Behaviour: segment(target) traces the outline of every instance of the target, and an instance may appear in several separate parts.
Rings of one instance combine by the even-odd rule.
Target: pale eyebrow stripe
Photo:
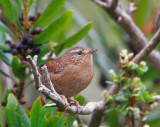
[[[78,49],[74,49],[76,50],[71,50],[70,53],[77,52],[80,50]]]

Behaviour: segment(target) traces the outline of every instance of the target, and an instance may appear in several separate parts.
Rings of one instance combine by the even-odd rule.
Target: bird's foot
[[[60,96],[65,103],[65,107],[64,111],[66,111],[69,106],[69,104],[66,97],[64,95],[60,95]],[[60,111],[63,111],[59,109],[57,109]]]
[[[70,98],[67,99],[71,102],[72,102],[71,105],[75,105],[77,107],[77,111],[76,115],[78,115],[80,112],[80,107],[79,102]]]

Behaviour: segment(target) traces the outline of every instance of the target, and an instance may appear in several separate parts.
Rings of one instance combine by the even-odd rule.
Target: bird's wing
[[[47,63],[46,64],[46,65],[48,69],[49,72],[53,72],[55,74],[61,73],[64,69],[64,66],[59,63],[60,62],[55,61],[51,61]]]

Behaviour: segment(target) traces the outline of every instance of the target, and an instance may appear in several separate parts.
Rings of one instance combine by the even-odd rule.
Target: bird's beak
[[[94,49],[94,50],[88,52],[88,54],[92,54],[96,52],[97,50],[98,52],[98,49]]]

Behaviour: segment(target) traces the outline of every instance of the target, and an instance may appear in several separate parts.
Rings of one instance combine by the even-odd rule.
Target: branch
[[[99,6],[103,7],[113,20],[119,24],[129,36],[131,41],[132,42],[135,49],[137,49],[137,51],[139,51],[145,47],[148,44],[148,40],[147,39],[142,32],[136,25],[130,16],[130,15],[125,12],[119,5],[114,9],[110,8],[112,7],[106,6],[108,7],[102,6],[99,4],[98,4]],[[160,73],[160,68],[156,65],[159,65],[160,63],[160,53],[155,50],[153,50],[147,57],[147,58],[154,68]],[[98,3],[103,2],[103,4],[108,4],[108,2],[105,2],[101,0],[91,0],[97,4]],[[115,0],[111,0],[113,1]]]
[[[30,65],[33,74],[34,76],[35,82],[35,86],[38,91],[50,99],[54,102],[56,103],[51,105],[46,105],[46,107],[54,106],[55,108],[55,106],[59,108],[60,110],[64,111],[64,110],[69,113],[77,114],[78,110],[77,112],[77,107],[73,105],[69,105],[66,110],[66,102],[64,102],[64,101],[55,90],[50,79],[48,71],[46,66],[45,65],[40,69],[42,69],[42,73],[44,77],[45,81],[45,83],[49,84],[49,85],[51,88],[51,90],[46,87],[45,88],[45,84],[44,86],[41,81],[41,77],[38,71],[37,67],[35,63],[32,59],[31,56],[27,56],[27,60],[28,60],[31,66]],[[80,113],[78,114],[85,115],[90,114],[94,112],[95,111],[104,109],[105,105],[105,101],[103,99],[102,101],[96,102],[90,102],[88,103],[84,106],[80,106],[80,110],[79,108]]]
[[[141,116],[138,126],[139,127],[143,126],[142,125],[143,119],[148,108],[148,103],[145,103],[145,106],[142,112],[141,111]]]
[[[160,40],[160,28],[158,31],[155,35],[151,40],[150,42],[149,42],[142,32],[136,25],[133,21],[129,14],[128,14],[119,6],[118,5],[118,0],[112,0],[111,2],[111,6],[102,6],[109,3],[107,2],[109,1],[105,2],[101,0],[91,0],[100,6],[103,7],[113,20],[115,20],[125,31],[130,37],[130,39],[133,44],[134,48],[138,50],[139,52],[142,48],[143,50],[132,60],[136,63],[138,63],[146,57],[155,69],[160,73],[160,69],[158,65],[160,64],[160,53],[154,50],[153,50],[156,46]],[[94,124],[94,127],[98,127],[100,124],[102,120],[104,113],[104,108],[103,110],[97,111],[94,113],[89,124],[89,127],[92,127]],[[122,86],[115,84],[109,91],[109,95],[113,95],[119,92]],[[113,10],[113,4],[114,6],[116,5]],[[103,2],[103,5],[99,3]]]
[[[154,51],[154,49],[158,44],[160,41],[160,27],[154,36],[144,48],[134,57],[133,62],[138,63],[142,60],[146,58],[145,57],[149,55],[150,54],[153,49]],[[159,55],[159,53],[156,54]]]

